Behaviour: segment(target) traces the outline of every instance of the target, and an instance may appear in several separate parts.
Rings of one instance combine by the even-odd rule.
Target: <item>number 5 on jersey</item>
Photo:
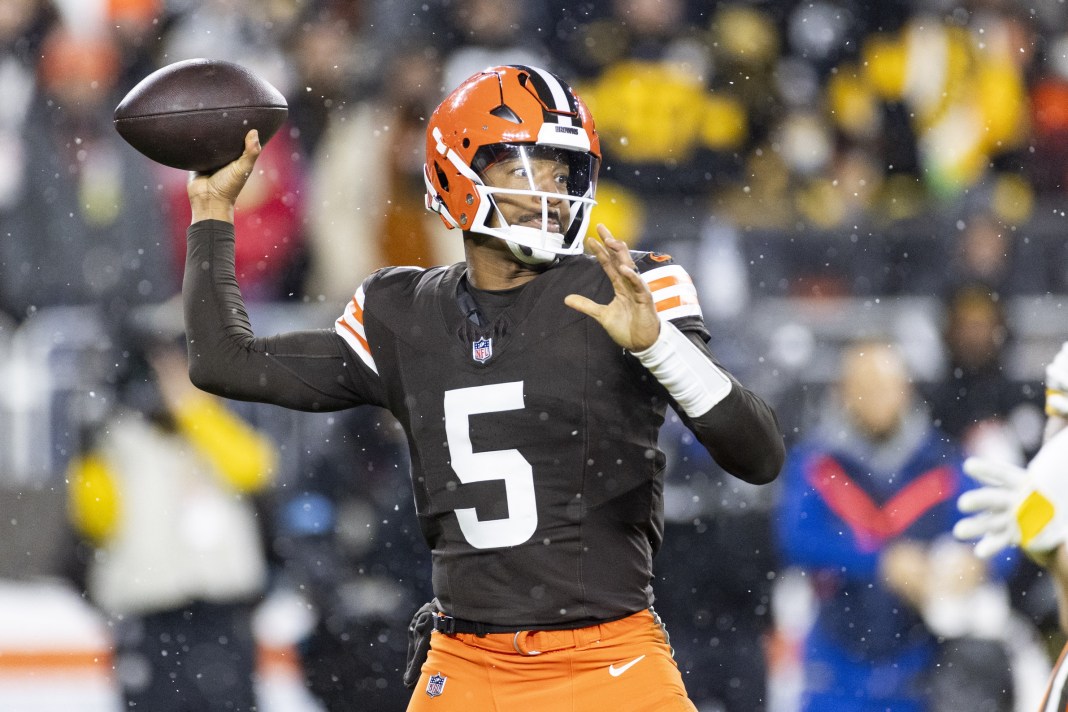
[[[448,390],[444,395],[445,426],[453,470],[463,484],[493,480],[504,480],[508,514],[507,518],[482,521],[478,518],[475,507],[456,509],[455,513],[462,532],[472,547],[483,549],[520,545],[530,539],[537,527],[537,514],[532,466],[519,451],[514,449],[473,452],[469,421],[470,415],[524,409],[523,381]]]

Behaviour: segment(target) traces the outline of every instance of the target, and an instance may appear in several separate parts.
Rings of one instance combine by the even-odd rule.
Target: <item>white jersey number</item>
[[[532,466],[519,451],[514,449],[474,452],[470,436],[469,415],[520,409],[524,408],[523,381],[450,390],[444,393],[445,425],[453,470],[463,484],[493,480],[504,480],[508,512],[506,519],[479,520],[475,508],[456,509],[455,513],[464,536],[473,547],[480,549],[495,548],[519,545],[530,539],[538,526]]]

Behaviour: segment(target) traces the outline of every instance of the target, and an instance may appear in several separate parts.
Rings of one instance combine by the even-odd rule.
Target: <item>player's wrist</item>
[[[191,222],[195,223],[205,220],[217,220],[234,223],[235,208],[233,202],[212,196],[190,196]]]
[[[659,335],[652,345],[642,351],[630,351],[663,386],[687,415],[697,417],[706,413],[728,395],[732,387],[732,382],[689,338],[670,322],[661,322]]]

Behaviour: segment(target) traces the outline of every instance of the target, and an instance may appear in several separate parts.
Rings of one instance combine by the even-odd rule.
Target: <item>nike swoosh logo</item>
[[[608,670],[610,675],[614,677],[619,677],[632,667],[645,658],[645,655],[642,655],[623,665],[616,667],[614,664],[610,665]]]

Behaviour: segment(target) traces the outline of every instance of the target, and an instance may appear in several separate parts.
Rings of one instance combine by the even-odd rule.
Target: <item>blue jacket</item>
[[[936,641],[916,611],[883,585],[878,573],[880,556],[889,544],[900,539],[928,542],[948,534],[960,516],[956,508],[957,495],[974,484],[961,470],[962,456],[957,447],[931,425],[925,414],[910,415],[899,433],[883,443],[870,443],[841,419],[826,424],[791,450],[781,480],[783,485],[775,522],[781,565],[801,567],[811,577],[818,603],[817,617],[805,648],[806,665],[821,672],[820,681],[808,680],[809,686],[856,696],[920,698],[923,672],[935,655]],[[996,566],[1007,570],[1009,560],[1003,557]]]

